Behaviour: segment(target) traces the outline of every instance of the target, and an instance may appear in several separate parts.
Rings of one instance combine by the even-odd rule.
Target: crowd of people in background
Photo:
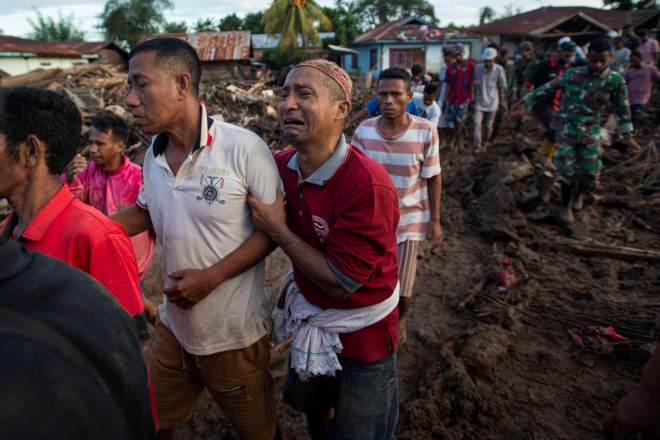
[[[428,76],[421,65],[388,68],[379,73],[376,97],[364,108],[352,113],[352,79],[342,68],[322,58],[297,64],[285,79],[278,114],[285,144],[294,148],[273,155],[257,134],[210,117],[199,97],[201,63],[193,47],[176,38],[157,38],[140,43],[129,53],[129,91],[125,103],[142,133],[153,137],[141,169],[122,154],[129,130],[125,120],[110,114],[95,119],[88,140],[91,163],[76,155],[83,122],[72,100],[49,90],[18,88],[0,92],[0,197],[6,197],[13,210],[0,233],[0,286],[28,291],[21,301],[3,299],[3,308],[28,309],[44,302],[39,295],[49,291],[72,322],[97,321],[87,340],[68,330],[72,344],[24,330],[20,335],[52,348],[49,355],[66,359],[90,380],[75,390],[86,397],[76,420],[60,427],[62,435],[83,438],[175,438],[176,428],[189,420],[204,389],[208,390],[242,439],[280,439],[273,380],[269,368],[271,333],[283,341],[291,336],[290,363],[284,385],[284,401],[305,415],[311,439],[393,439],[398,417],[397,347],[406,343],[406,323],[412,298],[420,242],[429,241],[431,250],[441,244],[441,149],[463,153],[465,137],[471,138],[474,154],[487,151],[502,124],[511,124],[516,139],[527,125],[527,108],[547,130],[539,141],[539,155],[561,183],[560,221],[570,225],[586,194],[596,186],[602,166],[600,133],[603,116],[615,115],[618,135],[631,154],[641,151],[633,135],[658,80],[659,43],[648,34],[625,26],[621,35],[613,32],[582,47],[566,37],[546,45],[540,57],[531,42],[517,38],[512,52],[490,44],[472,61],[461,43],[445,50],[438,78]],[[639,386],[608,417],[603,427],[611,439],[642,428],[660,436],[657,420],[660,351],[656,350]],[[265,293],[265,257],[279,245],[293,263],[273,309]],[[156,239],[162,244],[164,293],[159,310],[141,295]],[[3,402],[3,420],[11,420],[9,438],[40,438],[38,423],[15,423],[20,416]],[[72,300],[67,293],[74,286],[105,299],[92,307]],[[25,393],[29,378],[14,371],[12,394]],[[29,288],[26,267],[39,267],[39,289]],[[107,363],[90,342],[90,337],[109,346]],[[78,273],[28,251],[37,251],[83,271]],[[110,424],[84,408],[96,405],[105,409]],[[23,325],[26,318],[2,310],[2,319]],[[368,115],[374,116],[360,123],[349,143],[343,132]],[[52,416],[44,422],[48,434],[59,431]],[[147,320],[155,323],[155,339],[150,343]],[[67,325],[52,317],[44,323],[59,328]],[[471,116],[473,132],[464,133]],[[17,357],[25,354],[9,343]],[[68,366],[52,361],[59,370]]]

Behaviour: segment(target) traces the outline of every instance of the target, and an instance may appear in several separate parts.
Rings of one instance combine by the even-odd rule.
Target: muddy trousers
[[[490,139],[493,129],[493,125],[495,117],[496,111],[488,112],[483,111],[475,108],[474,113],[474,130],[473,145],[475,149],[482,147],[482,136],[484,133],[486,138]]]
[[[546,134],[544,136],[548,141],[552,142],[556,142],[556,135],[554,129],[550,126],[555,112],[552,104],[546,102],[542,102],[532,107],[532,111],[537,118],[542,124],[546,130]]]
[[[599,136],[600,130],[599,126],[588,127],[565,120],[563,129],[557,136],[557,149],[552,161],[557,167],[557,176],[561,182],[575,188],[579,188],[579,192],[584,192],[590,189],[598,179],[602,166],[600,141]]]

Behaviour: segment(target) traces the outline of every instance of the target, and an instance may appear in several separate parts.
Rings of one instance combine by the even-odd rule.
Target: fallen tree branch
[[[616,246],[604,244],[588,243],[575,242],[575,241],[562,240],[558,242],[546,244],[549,248],[560,251],[584,255],[609,257],[624,260],[637,260],[660,261],[660,252],[649,250],[620,246]]]

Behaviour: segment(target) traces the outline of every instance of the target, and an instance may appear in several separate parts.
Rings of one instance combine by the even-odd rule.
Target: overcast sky
[[[5,35],[25,37],[33,30],[27,19],[37,20],[36,9],[44,15],[56,18],[59,10],[66,16],[74,13],[74,20],[86,34],[86,40],[91,41],[103,38],[96,27],[99,21],[97,17],[103,10],[104,1],[76,0],[30,0],[14,1],[0,0],[0,27]],[[531,10],[543,6],[573,6],[578,5],[596,7],[602,7],[602,0],[581,0],[577,3],[573,0],[534,0],[530,1],[514,0],[463,0],[459,2],[448,0],[432,0],[436,16],[440,21],[440,26],[445,26],[452,21],[459,25],[469,25],[477,22],[480,8],[487,4],[494,9],[498,15],[504,12],[506,5],[512,4],[514,8],[521,7],[523,11]],[[247,13],[266,9],[272,1],[265,0],[173,0],[174,8],[165,11],[167,21],[178,21],[185,20],[190,26],[200,18],[212,17],[216,19],[235,12],[241,17]],[[334,0],[316,0],[321,6],[334,6]]]

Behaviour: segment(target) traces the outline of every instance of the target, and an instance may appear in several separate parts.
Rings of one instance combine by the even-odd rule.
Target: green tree
[[[163,31],[166,33],[187,33],[188,31],[188,27],[185,21],[175,22],[177,21],[173,21],[171,22],[167,22],[164,26]]]
[[[321,44],[316,24],[323,30],[332,30],[332,24],[313,0],[275,0],[265,13],[262,20],[265,26],[265,31],[271,35],[280,35],[279,46],[280,52],[290,52],[293,57],[298,46],[297,38],[300,36],[304,53],[309,44]]]
[[[482,25],[491,21],[496,17],[496,13],[495,13],[494,9],[489,6],[485,6],[480,9],[479,18],[479,25]]]
[[[102,20],[99,28],[103,30],[106,37],[113,40],[118,44],[126,48],[134,46],[143,34],[154,34],[159,32],[161,27],[165,22],[163,11],[173,6],[171,0],[108,0],[105,5],[104,12],[98,17]]]
[[[288,49],[283,52],[278,46],[273,48],[264,50],[263,57],[270,69],[277,70],[284,66],[291,64],[296,64],[303,61],[306,57],[301,48],[297,48],[292,52]]]
[[[235,14],[237,13],[233,13],[220,19],[218,27],[220,31],[229,31],[240,30],[244,21]]]
[[[250,30],[254,34],[261,34],[265,33],[264,23],[263,25],[262,20],[264,14],[264,11],[254,12],[247,13],[243,20],[240,30]]]
[[[200,32],[217,31],[218,27],[213,18],[209,18],[203,19],[199,18],[193,26],[194,32]]]
[[[656,0],[640,0],[636,1],[632,0],[603,0],[603,4],[617,10],[628,11],[642,10],[655,9],[657,8],[657,4]]]
[[[356,14],[359,22],[366,29],[371,28],[412,15],[437,23],[438,21],[435,17],[434,7],[426,0],[355,0],[355,7],[358,12]]]
[[[451,21],[447,26],[448,29],[457,30],[464,30],[470,27],[471,26],[458,25]]]
[[[354,14],[352,3],[345,4],[344,2],[338,1],[335,8],[327,7],[322,7],[322,11],[329,20],[335,33],[335,38],[324,40],[324,44],[328,44],[342,45],[346,46],[352,44],[360,33],[357,18]]]
[[[44,17],[41,12],[35,10],[37,17],[36,22],[28,18],[28,20],[34,31],[29,35],[32,39],[40,41],[83,41],[85,36],[83,32],[77,29],[74,23],[74,13],[64,17],[59,9],[58,12],[58,18],[56,21],[51,17]]]
[[[510,3],[504,6],[504,11],[500,18],[505,18],[520,14],[522,13],[522,8],[520,7],[514,8],[513,4]]]

